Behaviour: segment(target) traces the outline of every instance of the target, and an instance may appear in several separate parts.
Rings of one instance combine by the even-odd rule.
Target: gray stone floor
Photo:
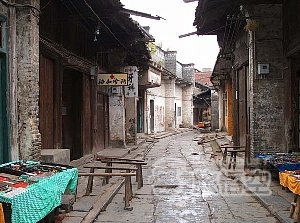
[[[134,197],[131,202],[132,211],[125,211],[123,203],[124,191],[122,188],[119,192],[108,206],[105,211],[101,212],[95,222],[107,222],[122,223],[120,222],[143,223],[153,222],[160,223],[183,223],[187,222],[208,223],[238,223],[245,222],[249,223],[262,222],[273,223],[280,222],[269,210],[241,185],[239,180],[229,178],[220,171],[220,167],[216,164],[216,160],[211,155],[213,150],[209,143],[205,143],[204,146],[198,146],[194,138],[199,133],[192,131],[164,138],[155,143],[147,155],[146,160],[149,164],[143,168],[144,180],[144,187],[138,190],[133,184]],[[78,211],[78,222],[83,218],[79,214],[83,212]],[[91,201],[86,198],[87,208]],[[73,214],[73,220],[69,222],[76,222]],[[243,180],[247,182],[250,180]]]

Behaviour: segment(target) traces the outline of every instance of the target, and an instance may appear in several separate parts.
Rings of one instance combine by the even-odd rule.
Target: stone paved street
[[[195,133],[191,131],[189,132],[161,139],[155,144],[146,156],[146,160],[149,164],[143,168],[144,180],[144,187],[138,190],[133,188],[135,195],[131,203],[133,210],[127,211],[123,209],[123,204],[124,190],[121,189],[106,210],[100,214],[95,222],[128,222],[145,223],[149,222],[164,223],[188,222],[219,223],[263,222],[270,223],[280,222],[273,216],[254,198],[248,193],[235,180],[222,175],[211,156],[213,150],[207,142],[204,146],[200,146],[194,141]]]

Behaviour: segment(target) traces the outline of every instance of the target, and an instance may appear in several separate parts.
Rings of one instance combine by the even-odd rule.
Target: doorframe
[[[7,28],[6,30],[7,24],[7,18],[1,15],[0,14],[1,31],[2,35],[0,49],[0,85],[0,141],[0,146],[2,147],[2,151],[0,154],[0,162],[4,163],[10,161],[11,159],[10,141],[9,139],[10,133],[9,116],[7,107],[8,105],[8,99],[7,95],[8,87],[8,66],[7,45],[8,47],[7,40]]]
[[[150,101],[150,132],[153,133],[155,128],[153,127],[155,126],[154,119],[154,101],[152,98]]]

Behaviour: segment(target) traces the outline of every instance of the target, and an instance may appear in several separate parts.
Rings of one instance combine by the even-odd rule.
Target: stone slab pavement
[[[215,163],[223,174],[229,177],[233,176],[245,187],[247,191],[253,193],[257,200],[261,202],[268,210],[282,222],[290,223],[293,222],[289,217],[290,202],[293,200],[293,194],[285,190],[282,190],[277,179],[264,179],[260,176],[245,176],[243,169],[243,158],[238,156],[237,167],[235,172],[230,171],[222,165],[220,156],[214,156]],[[72,211],[66,214],[65,218],[63,219],[62,223],[80,223],[90,210],[97,197],[104,193],[109,187],[117,181],[116,179],[112,179],[108,185],[103,186],[101,180],[95,182],[93,193],[89,196],[84,196],[85,189],[87,184],[87,178],[79,180],[77,198]],[[153,135],[152,137],[144,140],[140,139],[140,144],[122,149],[111,148],[103,151],[99,154],[106,155],[134,158],[143,158],[155,141],[150,139],[159,139],[164,136],[166,137],[186,131],[191,131],[187,129],[183,129],[183,130]],[[123,189],[120,189],[120,191],[115,197],[109,205],[123,210],[123,206],[118,203],[114,200],[121,201],[124,195]],[[143,198],[150,193],[151,188],[146,185],[143,188],[139,189],[137,194],[135,194],[136,198],[143,195]],[[218,133],[218,136],[224,134],[225,138],[214,140],[219,144],[229,143],[230,138],[226,137],[226,133]],[[153,222],[153,213],[148,213],[147,215],[139,216],[145,220],[139,222]],[[152,210],[154,205],[149,197],[148,210]],[[213,149],[215,154],[218,154],[218,150],[215,146],[212,140]],[[79,172],[89,171],[79,166]],[[139,207],[138,199],[135,199],[135,208]],[[263,188],[266,190],[261,193],[257,188]],[[133,179],[133,188],[136,188],[136,184]],[[121,218],[118,222],[125,222]],[[145,203],[141,203],[140,205],[145,205]],[[128,211],[128,215],[132,214]],[[106,222],[110,222],[108,218]],[[266,188],[266,181],[268,185]],[[200,135],[206,135],[201,133]]]
[[[264,173],[260,174],[262,170],[254,170],[250,171],[255,174],[253,175],[248,173],[244,171],[244,159],[243,155],[237,157],[237,166],[235,171],[231,170],[228,170],[228,166],[222,163],[221,153],[220,155],[215,157],[216,161],[216,165],[219,167],[223,174],[229,177],[236,177],[241,184],[245,187],[247,191],[251,192],[267,209],[283,223],[290,223],[295,222],[289,217],[290,207],[294,197],[293,193],[286,189],[283,189],[279,183],[279,179],[268,173]],[[223,145],[229,144],[231,142],[231,138],[226,136],[226,133],[219,133],[222,134],[226,137],[219,139],[217,139],[214,145],[216,147]],[[218,151],[217,147],[214,151]]]
[[[88,196],[85,196],[85,192],[87,185],[88,181],[88,177],[80,177],[78,182],[77,189],[77,193],[76,200],[71,211],[65,214],[63,217],[62,223],[76,223],[83,222],[83,220],[93,208],[93,206],[100,197],[105,195],[108,190],[116,184],[120,182],[120,177],[114,177],[109,180],[109,184],[103,185],[103,179],[96,177],[94,178],[93,189],[92,193]],[[148,135],[138,134],[138,141],[137,145],[128,145],[124,148],[108,148],[101,151],[96,154],[102,156],[127,157],[125,158],[143,159],[148,152],[152,146],[158,139],[169,136],[179,134],[184,132],[192,130],[183,128],[177,130]],[[82,167],[86,164],[93,161],[93,155],[89,155],[78,160],[75,160],[69,164],[77,167],[79,172],[82,173],[89,172],[89,169]],[[133,187],[138,187],[135,181],[135,177],[133,177]],[[124,192],[124,188],[120,188],[120,193]],[[113,196],[122,196],[124,195],[112,195],[111,199],[114,199]],[[102,172],[105,170],[97,170],[95,172]],[[124,206],[120,205],[121,210]],[[114,202],[112,200],[111,206]]]

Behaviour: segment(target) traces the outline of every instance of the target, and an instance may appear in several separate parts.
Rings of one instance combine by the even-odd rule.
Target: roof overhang
[[[230,76],[232,69],[232,61],[227,58],[219,57],[218,57],[216,61],[214,69],[211,77],[211,81],[215,87],[219,86],[221,82],[230,78]]]
[[[238,0],[199,0],[198,5],[196,9],[195,15],[194,26],[196,26],[198,36],[199,35],[216,35],[222,30],[224,30],[224,26],[226,22],[226,18],[228,14],[230,14],[237,4]]]
[[[91,36],[95,36],[94,41],[99,43],[99,48],[103,50],[103,46],[108,49],[121,49],[127,52],[128,58],[128,63],[133,64],[133,60],[136,66],[140,66],[140,64],[147,65],[151,57],[149,52],[145,43],[153,40],[153,37],[146,32],[138,23],[131,18],[129,14],[123,13],[123,6],[119,0],[100,0],[94,1],[88,0],[84,1],[72,0],[65,0],[60,2],[64,6],[63,8],[69,12],[66,15],[70,16],[65,19],[73,19],[75,18],[83,24]]]
[[[217,35],[223,32],[226,25],[227,15],[231,15],[239,10],[239,5],[256,4],[281,4],[283,0],[199,0],[197,8],[196,6],[195,19],[193,25],[196,26],[198,36],[199,35]]]

